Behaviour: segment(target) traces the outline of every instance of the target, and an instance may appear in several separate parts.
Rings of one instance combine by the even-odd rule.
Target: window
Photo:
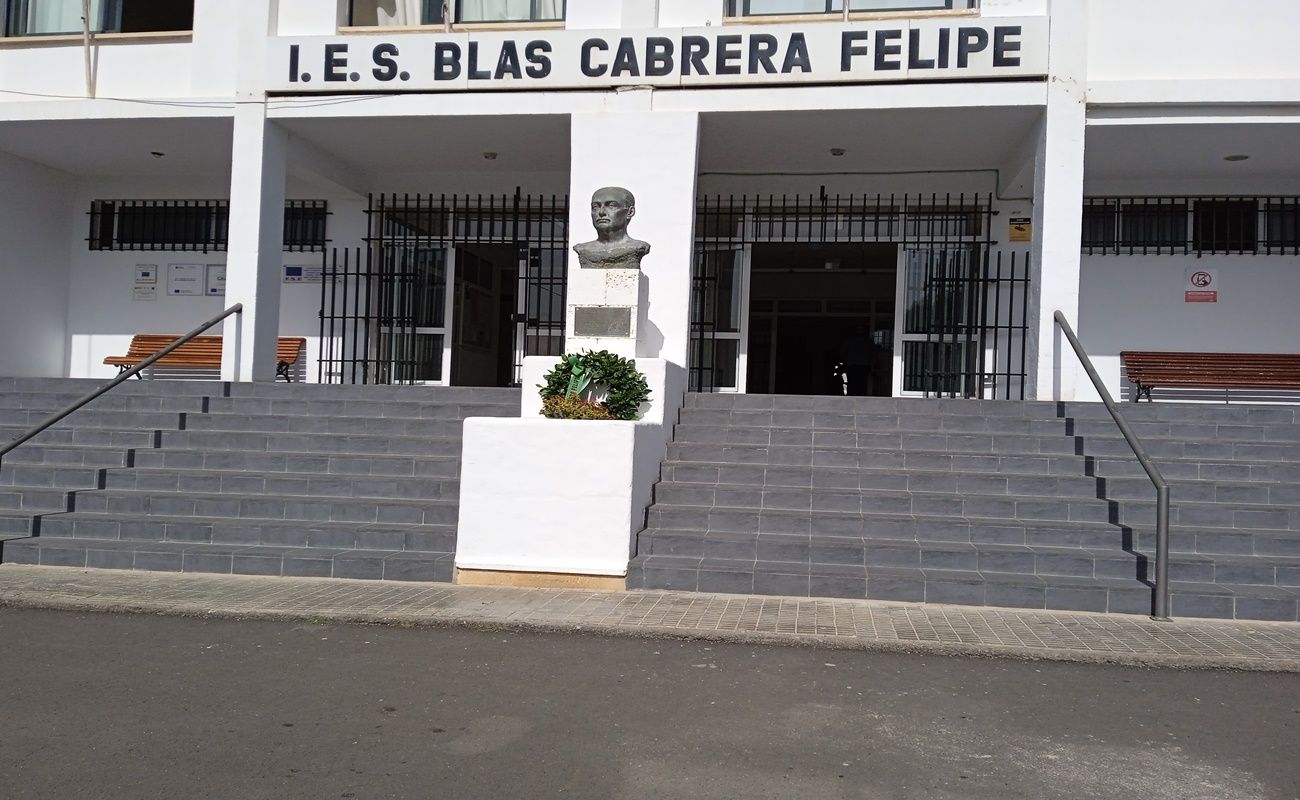
[[[843,14],[843,0],[728,0],[727,13],[732,17],[800,14]],[[978,6],[978,0],[850,0],[849,11],[856,12],[918,11],[925,10],[949,10],[974,8]]]
[[[91,204],[89,250],[218,252],[227,250],[229,234],[229,203],[224,200],[97,200]],[[328,212],[326,201],[287,201],[284,222],[284,249],[295,252],[323,250],[327,241],[325,235]]]
[[[562,21],[565,17],[565,0],[355,0],[354,0],[351,1],[350,25],[356,26],[405,27],[444,24],[449,14],[457,23],[489,23]]]
[[[1188,254],[1192,253],[1251,254],[1300,253],[1300,197],[1149,197],[1145,198],[1086,198],[1082,217],[1082,249],[1087,254]]]
[[[1254,252],[1258,243],[1258,202],[1254,200],[1197,200],[1194,207],[1194,249],[1200,252]]]
[[[90,31],[98,33],[136,33],[192,30],[193,21],[193,0],[90,0]],[[83,32],[83,0],[1,0],[4,12],[4,31],[6,36],[73,35]]]

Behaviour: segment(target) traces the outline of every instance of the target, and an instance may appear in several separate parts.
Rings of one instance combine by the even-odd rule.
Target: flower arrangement
[[[648,400],[651,393],[646,380],[633,361],[607,351],[584,351],[563,356],[560,363],[544,377],[545,383],[539,387],[543,403],[543,416],[554,419],[581,419],[634,420],[638,418],[640,406]]]

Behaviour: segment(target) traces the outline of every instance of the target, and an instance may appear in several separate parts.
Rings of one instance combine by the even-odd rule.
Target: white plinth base
[[[625,576],[634,536],[639,529],[664,450],[663,426],[645,423],[532,419],[471,418],[465,421],[456,563],[459,569]]]

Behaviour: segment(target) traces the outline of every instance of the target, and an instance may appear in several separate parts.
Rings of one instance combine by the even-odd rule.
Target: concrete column
[[[1087,20],[1085,0],[1053,0],[1050,39],[1050,69],[1047,104],[1039,131],[1036,154],[1033,259],[1034,272],[1029,305],[1027,363],[1029,397],[1044,400],[1073,400],[1080,371],[1075,356],[1054,322],[1054,311],[1061,310],[1078,326],[1086,115]]]
[[[620,93],[615,104],[618,110],[593,114],[575,114],[572,119],[570,246],[596,238],[590,216],[590,195],[603,186],[622,186],[634,193],[637,213],[628,229],[631,236],[649,243],[652,249],[642,262],[642,306],[634,329],[637,333],[635,353],[640,358],[660,358],[686,366],[689,346],[689,314],[699,131],[699,115],[695,112],[652,113],[649,109],[650,90]],[[587,276],[579,269],[577,256],[570,250],[569,305],[599,305],[597,290],[604,287],[603,276]],[[568,341],[575,342],[574,317],[568,314]]]
[[[222,379],[275,381],[276,347],[279,331],[281,275],[283,252],[283,225],[286,188],[287,137],[283,129],[267,120],[264,105],[240,105],[235,112],[230,201],[230,224],[226,284],[226,306],[243,303],[243,318],[228,317],[224,331]]]

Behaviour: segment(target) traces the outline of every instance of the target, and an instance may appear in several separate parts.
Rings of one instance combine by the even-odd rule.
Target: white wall
[[[71,244],[71,284],[60,287],[69,322],[59,340],[66,341],[71,355],[67,373],[72,377],[112,377],[117,370],[102,363],[106,356],[124,354],[134,333],[183,333],[224,309],[224,297],[166,297],[166,269],[168,264],[225,264],[227,253],[89,251],[86,241],[88,222],[86,214],[93,199],[221,199],[229,193],[229,182],[219,177],[172,180],[86,179],[79,182],[70,206],[61,209],[58,242]],[[319,340],[320,283],[282,285],[280,335],[307,337],[306,380],[316,381]],[[326,227],[331,246],[358,246],[365,231],[364,200],[311,188],[290,181],[291,199],[327,199],[331,214]],[[157,264],[160,269],[158,300],[132,301],[133,268],[138,264]],[[319,265],[322,257],[320,253],[283,253],[283,265]]]
[[[1300,315],[1295,308],[1300,295],[1300,256],[1213,256],[1190,256],[1084,256],[1082,267],[1079,336],[1112,395],[1122,397],[1120,352],[1126,350],[1291,353],[1300,352]],[[1185,303],[1184,288],[1187,268],[1216,268],[1221,286],[1218,303]],[[1089,383],[1080,386],[1080,399],[1099,400]]]
[[[4,294],[0,306],[0,375],[55,377],[65,375],[70,244],[66,226],[71,200],[71,180],[63,173],[0,153],[0,213],[0,285]]]
[[[1200,80],[1300,78],[1300,60],[1295,56],[1296,6],[1294,0],[1253,0],[1233,2],[1207,0],[1089,0],[1088,81],[1159,81],[1184,82]],[[1152,101],[1159,101],[1159,90],[1153,90]]]

